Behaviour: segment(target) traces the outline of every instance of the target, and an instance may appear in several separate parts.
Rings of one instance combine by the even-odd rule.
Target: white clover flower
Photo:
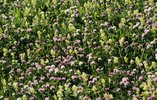
[[[95,61],[91,61],[90,64],[93,65],[97,63]]]
[[[150,43],[151,45],[155,44],[155,41],[151,41]]]
[[[50,66],[54,68],[55,66],[56,65],[52,65]]]
[[[50,67],[51,66],[45,66],[45,70],[48,70]]]
[[[0,96],[0,99],[4,98],[2,97],[4,96]]]
[[[108,59],[108,63],[111,63],[112,60],[110,59]]]
[[[67,14],[71,11],[68,9],[67,9],[63,12],[66,14]]]
[[[12,96],[16,95],[14,94],[16,93],[12,93]]]
[[[16,99],[18,100],[23,100],[20,98],[20,97]]]
[[[157,60],[157,52],[155,55],[155,59]]]
[[[58,73],[59,69],[57,68],[55,68],[54,71],[56,73]]]
[[[28,85],[24,85],[24,89],[28,89],[30,87]]]
[[[80,61],[79,64],[79,66],[83,65],[83,62]]]
[[[42,12],[41,10],[40,14],[44,14],[43,10]]]
[[[99,61],[101,61],[103,59],[99,57],[98,60]]]
[[[62,64],[61,69],[64,69],[66,67],[63,65]]]
[[[45,63],[49,63],[49,61],[50,60],[46,59]]]
[[[46,97],[45,100],[49,100],[49,97]]]

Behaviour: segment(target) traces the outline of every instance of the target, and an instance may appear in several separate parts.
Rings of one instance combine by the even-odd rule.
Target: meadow
[[[157,4],[156,0],[0,0],[0,100],[78,100],[157,100]]]

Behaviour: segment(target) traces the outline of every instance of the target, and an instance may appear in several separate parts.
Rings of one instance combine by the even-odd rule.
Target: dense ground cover
[[[0,0],[0,99],[11,100],[81,100],[125,100],[123,99],[132,100],[156,100],[157,96],[157,3],[152,0],[15,0]]]

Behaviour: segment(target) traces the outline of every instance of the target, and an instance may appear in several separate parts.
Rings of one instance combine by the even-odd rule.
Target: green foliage
[[[157,69],[156,71],[157,63],[157,21],[156,17],[157,7],[155,0],[15,0],[0,0],[0,99],[8,100],[8,98],[11,100],[25,100],[29,99],[32,100],[36,99],[47,100],[51,99],[60,100],[90,100],[97,99],[95,100],[109,99],[113,100],[134,99],[152,100],[156,99],[157,93],[157,87],[156,83],[157,79]]]

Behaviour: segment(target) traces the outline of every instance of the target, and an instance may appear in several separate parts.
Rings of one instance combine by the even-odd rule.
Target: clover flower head
[[[120,84],[125,86],[129,85],[129,78],[127,77],[123,77],[120,83]]]

